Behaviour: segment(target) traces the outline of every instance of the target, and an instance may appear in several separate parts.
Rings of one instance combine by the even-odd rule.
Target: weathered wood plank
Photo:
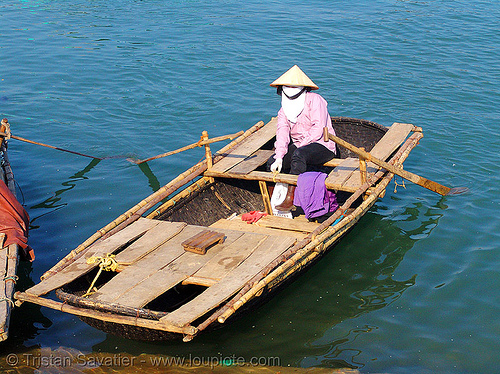
[[[149,230],[141,237],[116,256],[115,259],[121,266],[130,264],[139,260],[181,232],[187,224],[183,222],[178,222],[158,221],[158,224]]]
[[[249,156],[241,162],[227,171],[238,174],[247,174],[267,162],[268,159],[274,154],[274,150],[258,150],[258,151]]]
[[[402,144],[413,129],[414,125],[410,124],[400,123],[394,123],[387,132],[382,138],[374,147],[370,152],[374,157],[385,160]]]
[[[206,263],[217,254],[222,251],[243,235],[243,233],[235,231],[225,231],[226,239],[224,243],[215,246],[203,256],[189,252],[185,252],[179,240],[174,240],[168,243],[169,248],[164,249],[177,252],[182,252],[181,255],[168,262],[153,258],[144,260],[136,264],[135,269],[131,267],[129,273],[124,275],[133,279],[125,279],[126,285],[124,286],[117,278],[123,274],[120,274],[111,280],[115,282],[115,287],[122,287],[114,296],[119,293],[119,297],[115,297],[111,300],[111,294],[101,296],[99,300],[113,302],[124,305],[138,307],[142,307],[198,271]],[[134,275],[142,269],[147,269],[142,274],[142,278]],[[185,230],[191,229],[195,228],[199,230],[201,228],[194,226],[187,226]],[[261,236],[254,235],[255,240],[261,240]],[[157,266],[153,269],[150,268],[158,264],[162,264],[162,267]],[[161,249],[157,255],[160,255]]]
[[[349,178],[355,170],[359,168],[359,160],[356,158],[346,158],[328,175],[325,181],[325,185],[330,189],[343,190],[343,185]]]
[[[164,321],[175,326],[185,326],[219,305],[233,295],[244,286],[245,283],[287,249],[295,242],[292,238],[274,237],[269,237],[260,243],[260,244],[247,259],[234,269],[218,283],[210,287],[201,294],[168,315],[159,320]]]
[[[281,230],[272,228],[264,227],[259,226],[255,224],[249,224],[243,221],[239,217],[231,220],[221,219],[212,224],[210,227],[222,229],[226,229],[237,230],[241,231],[246,232],[258,233],[267,235],[291,237],[299,239],[306,238],[307,234],[295,231]]]
[[[269,227],[278,229],[282,230],[295,231],[309,233],[315,230],[320,224],[315,222],[301,221],[278,216],[271,216],[269,215],[262,218],[256,222],[256,225],[263,227]]]
[[[88,265],[85,260],[92,256],[102,256],[108,253],[112,253],[131,241],[144,234],[147,230],[152,228],[160,222],[158,221],[142,218],[140,219],[117,233],[106,239],[95,243],[89,248],[85,254],[76,260],[61,271],[27,290],[26,292],[32,295],[39,296],[47,293],[62,286],[67,283],[91,271],[97,264]]]
[[[276,135],[277,119],[274,118],[252,136],[246,139],[233,149],[223,158],[214,164],[210,171],[218,173],[222,173],[228,170],[244,160],[253,153],[259,149]]]

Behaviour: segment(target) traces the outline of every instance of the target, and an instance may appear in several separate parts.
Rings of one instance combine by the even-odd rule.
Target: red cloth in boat
[[[258,211],[250,211],[252,212],[242,214],[241,218],[242,218],[243,221],[245,221],[250,224],[251,223],[258,221],[262,217],[267,215],[267,213]]]
[[[20,204],[4,182],[0,180],[0,233],[6,233],[6,238],[4,245],[5,247],[11,244],[17,243],[24,251],[28,258],[32,261],[34,260],[34,254],[32,249],[27,245],[28,237],[29,223],[30,219],[28,214],[21,204]]]

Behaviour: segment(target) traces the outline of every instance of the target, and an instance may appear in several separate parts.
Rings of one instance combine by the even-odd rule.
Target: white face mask
[[[302,111],[304,107],[305,103],[305,96],[306,98],[304,87],[293,87],[283,86],[282,99],[281,101],[282,107],[288,120],[294,123],[296,123],[298,117]],[[298,98],[294,96],[299,95]]]

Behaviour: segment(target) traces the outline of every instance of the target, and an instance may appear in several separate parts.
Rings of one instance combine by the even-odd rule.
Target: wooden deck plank
[[[336,167],[330,173],[325,180],[325,184],[328,189],[343,190],[344,183],[348,180],[355,170],[359,168],[359,158],[346,158]]]
[[[293,238],[273,237],[267,237],[253,252],[249,257],[233,270],[218,283],[210,287],[197,297],[159,320],[170,323],[176,326],[184,326],[190,323],[216,307],[240,290],[244,285],[248,281],[294,243]]]
[[[258,151],[249,156],[241,162],[227,171],[231,173],[242,174],[247,174],[267,162],[268,159],[274,154],[274,150],[258,150]]]
[[[382,138],[374,147],[370,152],[373,156],[380,159],[385,160],[402,144],[413,129],[414,125],[410,124],[398,123],[394,123],[387,132]]]
[[[127,243],[142,235],[148,230],[157,225],[159,221],[149,220],[151,219],[140,218],[140,219],[105,240],[94,243],[82,256],[62,270],[27,290],[26,293],[37,296],[40,296],[60,287],[69,282],[91,271],[97,264],[88,265],[85,260],[92,256],[103,256],[107,253],[113,253]]]
[[[183,222],[178,222],[158,221],[157,225],[149,230],[139,239],[117,255],[114,259],[120,264],[130,264],[139,260],[181,232],[187,224]]]
[[[113,302],[129,306],[142,307],[198,271],[203,266],[218,254],[223,253],[236,241],[245,234],[235,231],[227,231],[225,242],[214,247],[204,255],[200,255],[182,250],[183,254],[167,264],[157,269],[153,272],[149,271],[148,276],[137,282],[118,297],[113,299]],[[246,240],[251,246],[253,241],[260,242],[264,236],[255,234],[247,234]],[[142,263],[136,264],[142,268],[152,264]],[[175,244],[180,247],[180,242]],[[111,302],[109,297],[105,298]],[[121,287],[120,283],[116,285]],[[186,227],[191,228],[192,226]]]
[[[274,118],[255,133],[254,136],[249,137],[232,150],[223,158],[212,166],[211,171],[218,173],[222,173],[228,170],[244,160],[259,149],[276,135],[277,119]]]
[[[298,239],[303,239],[308,235],[302,232],[282,230],[271,228],[258,226],[257,224],[249,224],[239,218],[236,218],[231,220],[221,219],[212,224],[210,227],[222,229],[228,229],[241,231],[246,232],[258,233],[268,235],[279,236],[292,237]]]

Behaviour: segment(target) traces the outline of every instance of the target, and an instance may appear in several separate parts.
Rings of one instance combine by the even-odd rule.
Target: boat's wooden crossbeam
[[[212,169],[205,172],[205,176],[263,181],[270,182],[280,182],[295,185],[297,184],[297,176],[283,173],[276,175],[272,173],[255,171],[256,167],[262,165],[265,161],[257,147],[261,145],[262,139],[257,143],[249,142],[240,150],[241,145],[233,151],[234,155],[231,162],[227,161],[219,167],[214,166]],[[366,175],[361,176],[360,167],[360,160],[357,158],[347,158],[342,160],[336,160],[331,163],[326,163],[334,166],[334,170],[329,174],[325,181],[326,187],[332,190],[337,190],[350,192],[354,192],[359,188],[362,183],[362,178],[368,178],[376,173],[380,168],[376,165],[370,162],[366,163]],[[380,159],[385,160],[402,144],[409,134],[414,128],[413,124],[394,123],[378,143],[374,147],[370,152],[374,156]],[[268,123],[266,135],[270,136],[270,127]],[[267,152],[264,156],[270,156],[273,152]],[[260,159],[260,163],[254,160]],[[254,146],[253,150],[250,146]],[[220,162],[224,162],[223,158]]]

